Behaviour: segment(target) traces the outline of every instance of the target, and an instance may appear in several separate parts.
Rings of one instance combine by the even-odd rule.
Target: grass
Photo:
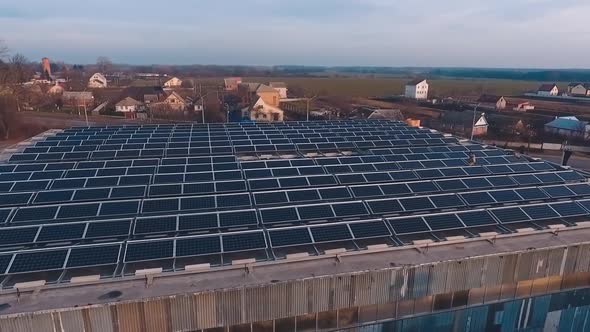
[[[290,87],[299,87],[311,94],[356,97],[364,97],[398,95],[403,94],[405,83],[409,80],[404,78],[360,78],[338,77],[331,78],[297,77],[244,77],[242,81],[265,83],[271,81],[283,81]],[[509,96],[514,95],[520,95],[527,92],[536,90],[541,82],[486,79],[473,80],[469,79],[430,79],[430,96],[476,96],[484,93]],[[223,78],[206,78],[195,80],[199,83],[206,85],[223,84]]]

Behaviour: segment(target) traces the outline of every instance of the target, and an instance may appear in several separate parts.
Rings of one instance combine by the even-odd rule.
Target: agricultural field
[[[243,77],[244,82],[257,82],[282,81],[287,83],[289,87],[302,89],[311,94],[354,97],[367,97],[397,95],[403,94],[405,83],[410,79],[404,78],[369,78],[347,77],[317,77]],[[454,96],[477,96],[484,93],[511,96],[517,96],[537,89],[541,82],[489,79],[431,79],[430,84],[430,95],[439,97]],[[205,85],[223,85],[223,78],[205,78],[196,80],[196,82]],[[559,88],[565,88],[568,83],[561,83]]]

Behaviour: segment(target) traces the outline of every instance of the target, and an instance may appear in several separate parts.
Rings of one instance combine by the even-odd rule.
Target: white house
[[[165,82],[164,85],[165,88],[173,88],[180,87],[182,84],[182,80],[176,77],[172,77],[172,78]]]
[[[257,101],[252,106],[248,107],[242,109],[242,118],[260,122],[282,122],[284,118],[284,114],[283,110],[278,107],[266,103],[262,97],[259,97]]]
[[[89,88],[106,88],[108,84],[106,77],[102,74],[100,73],[96,73],[90,77],[88,85]]]
[[[570,83],[568,86],[568,95],[573,96],[589,96],[590,94],[590,85],[586,83]]]
[[[143,107],[143,103],[140,102],[130,97],[126,97],[115,105],[115,110],[118,112],[128,113],[129,112],[136,112],[140,111]]]
[[[415,79],[415,80],[408,82],[405,87],[405,97],[413,99],[424,100],[428,99],[428,93],[429,85],[425,79]]]
[[[559,89],[556,84],[544,84],[539,87],[539,88],[537,92],[537,95],[542,96],[558,96],[559,92]]]
[[[269,86],[278,91],[281,99],[286,99],[287,97],[288,89],[286,83],[282,82],[271,82],[270,81]]]

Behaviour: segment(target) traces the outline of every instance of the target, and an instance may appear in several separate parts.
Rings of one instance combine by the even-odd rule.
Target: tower
[[[42,77],[46,79],[51,80],[51,71],[50,62],[48,58],[44,57],[43,59],[42,57]]]

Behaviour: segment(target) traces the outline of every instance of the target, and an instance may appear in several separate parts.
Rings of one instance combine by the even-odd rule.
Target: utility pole
[[[201,100],[201,105],[202,121],[203,125],[205,122],[205,117],[204,100],[204,96],[202,94],[202,86],[203,85],[199,84],[199,93]]]
[[[473,141],[474,134],[474,130],[476,118],[476,112],[478,108],[481,104],[482,103],[478,103],[475,107],[473,111],[473,116],[471,132],[471,136],[470,140]]]
[[[309,122],[310,110],[310,102],[314,100],[318,95],[317,94],[310,98],[306,98],[307,103],[306,116],[306,121]]]

